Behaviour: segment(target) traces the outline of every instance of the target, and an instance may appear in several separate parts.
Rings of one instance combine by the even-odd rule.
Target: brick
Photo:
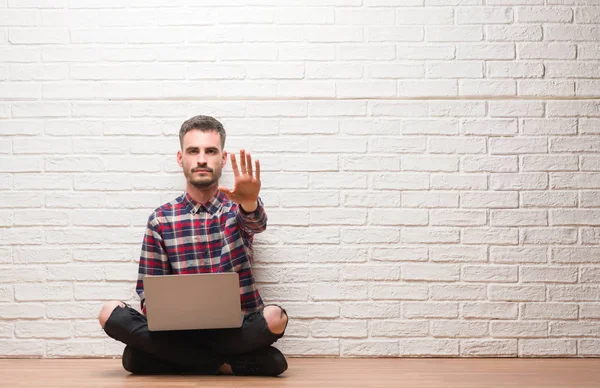
[[[577,304],[561,303],[547,302],[545,303],[523,303],[521,306],[521,310],[520,314],[522,319],[533,320],[541,319],[546,320],[554,320],[577,319],[578,315],[578,308]]]
[[[398,356],[398,341],[368,340],[369,341],[346,340],[341,342],[341,356],[359,356],[363,357],[368,356]]]
[[[549,337],[596,337],[597,335],[600,324],[593,322],[551,322],[549,329]]]
[[[546,210],[492,210],[490,213],[490,226],[501,227],[528,226],[548,226],[548,214]]]
[[[600,299],[600,289],[592,286],[582,285],[583,286],[575,285],[552,285],[548,287],[550,301],[594,301]]]
[[[65,44],[69,43],[69,30],[63,27],[51,28],[41,28],[38,27],[34,28],[9,28],[9,42],[13,44]]]
[[[519,342],[519,356],[524,357],[533,357],[542,355],[547,356],[572,356],[576,354],[576,341],[563,339],[564,340],[552,339],[524,339]]]
[[[492,301],[542,301],[546,300],[545,287],[541,286],[524,286],[494,285],[489,285],[489,299]]]
[[[468,244],[488,243],[489,244],[516,244],[519,236],[518,230],[509,228],[490,228],[483,227],[479,228],[465,228],[462,239],[463,243]]]
[[[358,64],[350,63],[346,64],[316,63],[307,63],[305,66],[306,70],[305,71],[306,78],[311,79],[357,79],[362,77],[363,71],[363,66]]]
[[[542,29],[541,26],[518,26],[513,25],[509,26],[490,26],[487,27],[487,39],[490,41],[499,41],[518,42],[541,41],[543,37]]]
[[[319,338],[327,337],[344,338],[363,338],[367,337],[367,322],[360,320],[353,321],[349,320],[350,321],[313,321],[310,325],[310,332],[312,337]]]
[[[486,142],[482,139],[476,139],[460,138],[458,137],[453,139],[446,137],[444,138],[434,138],[430,139],[428,148],[431,153],[457,154],[472,154],[485,153],[486,149]]]
[[[305,7],[299,8],[301,7],[287,8],[283,8],[275,9],[274,15],[272,19],[276,24],[316,24],[320,25],[329,24],[333,24],[335,19],[334,10],[330,8]],[[265,16],[263,22],[269,22],[272,20],[267,20],[266,15]],[[223,16],[227,15],[229,13],[223,13]],[[254,8],[252,13],[256,12]]]
[[[481,265],[464,265],[462,268],[462,272],[461,279],[468,282],[517,282],[518,278],[518,268],[515,266],[503,266]]]
[[[404,318],[454,318],[458,317],[458,304],[450,302],[403,302],[402,307],[402,314]]]
[[[577,240],[577,230],[574,228],[556,228],[558,227],[546,228],[537,227],[535,228],[527,228],[522,230],[522,243],[527,244],[574,244]]]
[[[429,188],[429,180],[427,174],[409,173],[382,173],[373,176],[373,187],[376,189],[383,189],[381,190],[394,189],[419,190],[425,190]]]
[[[414,192],[412,193],[406,192],[402,194],[402,199],[405,207],[428,208],[449,207],[453,208],[458,207],[458,193],[442,192]],[[417,163],[419,159],[415,159],[414,162]],[[432,167],[430,170],[434,170]]]
[[[378,26],[369,26],[367,29],[367,40],[370,42],[419,42],[423,40],[424,34],[422,27],[418,26],[386,26],[382,27]]]
[[[491,174],[490,188],[494,190],[512,190],[516,189],[521,190],[537,190],[546,189],[548,186],[548,178],[546,174],[542,173],[520,173],[510,174],[499,173],[497,174]]]
[[[23,356],[39,358],[45,356],[45,348],[43,343],[37,340],[16,340],[11,339],[7,340],[0,340],[0,348],[2,351],[3,356],[15,357],[19,357]]]
[[[457,172],[459,169],[459,158],[455,156],[411,156],[407,155],[402,157],[401,162],[402,170],[406,171],[425,172],[423,171],[438,172]],[[429,194],[432,199],[437,197],[440,201],[443,197],[439,194],[432,194],[434,195]],[[405,198],[407,200],[413,200],[417,198],[410,198],[411,193],[406,193]],[[428,197],[420,197],[426,201]],[[409,207],[414,207],[414,204],[410,205],[408,202]]]
[[[410,45],[398,44],[396,50],[396,55],[398,59],[423,60],[429,59],[438,60],[447,60],[455,58],[455,48],[451,45]],[[440,39],[443,35],[440,33],[437,38]]]
[[[550,7],[541,8],[539,7],[519,7],[517,10],[517,22],[524,23],[534,23],[538,22],[555,23],[568,23],[573,21],[573,13],[570,8]]]
[[[481,171],[502,173],[513,172],[518,172],[518,156],[514,155],[515,156],[465,156],[463,159],[463,170],[466,172],[483,172]]]
[[[559,191],[557,192],[546,193],[526,192],[521,193],[521,206],[526,207],[540,207],[544,208],[557,207],[577,207],[577,197],[576,193],[570,192],[563,192]]]
[[[438,247],[434,246],[430,248],[432,261],[437,262],[481,262],[486,261],[487,252],[480,247],[472,247],[464,245],[461,245],[459,250],[454,249],[450,249],[447,247],[440,246]]]
[[[400,318],[400,302],[356,302],[351,304],[341,304],[340,316],[344,318],[367,318],[371,319],[380,318]]]
[[[308,42],[315,43],[331,43],[362,42],[364,33],[362,28],[358,27],[334,26],[320,26],[317,28],[305,32],[305,38]]]
[[[341,241],[348,243],[383,243],[398,242],[400,233],[397,228],[364,228],[360,229],[347,227],[341,231]]]
[[[577,282],[577,268],[565,267],[552,267],[530,266],[524,266],[520,268],[520,278],[523,283],[573,283]]]
[[[540,78],[544,76],[544,65],[540,62],[535,62],[519,61],[518,63],[512,62],[495,61],[487,64],[487,75],[491,78]]]
[[[383,10],[373,9],[359,9],[359,10],[348,8],[337,8],[335,11],[335,23],[341,25],[393,25],[396,18],[394,13],[384,9]],[[402,22],[402,20],[398,20],[398,22]]]
[[[402,264],[402,279],[405,280],[438,281],[455,281],[459,280],[460,267],[458,265],[442,264]]]
[[[549,25],[545,27],[545,39],[552,41],[595,41],[600,39],[599,36],[600,28],[597,26],[575,25]]]
[[[507,7],[474,7],[470,8],[458,8],[456,14],[457,23],[460,24],[495,24],[512,23],[514,19],[513,10]]]
[[[492,340],[485,339],[481,340],[465,340],[461,341],[461,355],[469,357],[516,357],[518,353],[517,346],[517,340]]]
[[[431,335],[434,337],[450,337],[457,338],[480,337],[488,336],[488,322],[467,321],[447,320],[441,320],[431,322]]]
[[[460,285],[433,285],[431,288],[431,300],[482,300],[486,298],[486,289],[484,286]]]
[[[547,113],[548,117],[572,117],[585,116],[600,117],[600,103],[593,101],[551,101],[547,103]]]
[[[389,248],[385,247],[373,247],[371,256],[374,261],[396,261],[400,259],[404,261],[427,261],[427,248],[420,247],[412,248],[393,247]]]
[[[525,43],[519,44],[517,50],[521,59],[575,59],[576,55],[576,45],[569,43],[543,42],[541,43]]]
[[[461,204],[463,208],[516,208],[518,205],[518,193],[502,192],[462,192],[460,195]]]
[[[72,322],[56,321],[22,321],[16,323],[15,330],[15,336],[18,338],[71,338],[74,332],[74,326]]]
[[[23,301],[59,301],[72,300],[73,296],[73,288],[71,284],[62,284],[52,283],[54,284],[41,286],[39,285],[31,285],[19,284],[15,285],[15,299],[20,302]]]
[[[545,96],[549,95],[556,96],[571,96],[575,95],[575,82],[571,81],[547,80],[523,80],[518,82],[518,94],[524,96]]]
[[[299,339],[283,338],[277,342],[276,347],[286,354],[291,356],[293,355],[297,356],[308,355],[331,356],[339,356],[340,352],[340,345],[338,339]]]
[[[600,214],[597,210],[579,210],[573,209],[571,210],[551,210],[551,215],[554,225],[599,225],[598,218]]]
[[[470,226],[485,225],[487,220],[486,212],[473,210],[431,210],[431,219],[430,224],[433,226]]]
[[[515,81],[497,80],[459,80],[459,90],[461,95],[479,95],[486,96],[490,95],[497,96],[513,96],[517,94],[517,89]]]
[[[401,234],[401,241],[404,243],[459,243],[459,232],[457,228],[445,228],[439,227],[435,228],[431,227],[424,230],[424,228],[416,228],[404,229]]]
[[[426,8],[402,8],[397,11],[396,23],[401,25],[404,24],[431,25],[454,24],[454,11],[450,8],[438,8],[428,7]]]
[[[365,83],[357,81],[338,81],[335,86],[336,94],[339,98],[365,98],[388,97],[393,97],[397,94],[396,83],[392,81],[372,81],[368,83]]]
[[[409,210],[387,209],[371,209],[369,216],[370,225],[388,225],[392,226],[397,225],[418,225],[423,226],[428,224],[428,217],[427,212],[420,210]]]
[[[103,341],[75,340],[70,339],[67,341],[47,341],[47,355],[51,357],[86,356],[100,356],[104,354],[105,349]]]
[[[600,178],[597,173],[564,173],[557,172],[553,173],[550,173],[550,187],[554,189],[594,189],[598,187],[598,181]],[[580,143],[576,145],[578,146],[589,148]]]
[[[600,353],[598,350],[600,347],[600,341],[596,340],[580,340],[578,343],[578,351],[579,355],[584,356],[596,356]]]
[[[413,321],[391,320],[378,320],[370,323],[369,328],[371,337],[422,337],[427,336],[429,329],[429,323],[426,321]]]
[[[518,322],[520,321],[513,322],[499,321],[497,322],[491,322],[491,336],[495,338],[544,338],[548,336],[548,324],[545,322],[534,322],[526,321]]]
[[[546,64],[546,69],[545,76],[548,78],[574,78],[578,77],[583,78],[592,78],[598,76],[598,68],[597,64],[584,63],[562,62],[557,62],[559,61]]]
[[[407,285],[385,284],[379,284],[370,286],[369,295],[373,300],[426,300],[428,297],[428,288],[424,285]]]
[[[454,339],[450,340],[426,339],[408,339],[404,340],[400,340],[400,355],[405,356],[458,356],[459,352],[459,341]]]
[[[454,61],[456,62],[436,63],[429,63],[427,66],[427,78],[483,78],[483,67],[482,63],[475,61]],[[458,55],[460,54],[460,50]]]
[[[516,319],[518,315],[518,303],[496,302],[467,302],[462,305],[461,310],[461,317],[479,319]]]
[[[425,37],[428,42],[478,42],[483,40],[483,30],[481,26],[425,26]]]
[[[354,247],[332,246],[320,246],[312,244],[308,256],[311,262],[317,263],[328,262],[332,262],[336,263],[341,261],[353,263],[366,261],[368,253],[366,248],[358,246]]]

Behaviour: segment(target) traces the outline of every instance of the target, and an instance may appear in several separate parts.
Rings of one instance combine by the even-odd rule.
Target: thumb
[[[228,197],[229,197],[233,194],[232,193],[227,187],[223,186],[219,186],[218,189],[218,190],[222,192]]]

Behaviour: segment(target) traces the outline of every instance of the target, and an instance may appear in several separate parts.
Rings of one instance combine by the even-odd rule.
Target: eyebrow
[[[196,146],[191,146],[186,148],[186,151],[193,151],[198,150],[201,148]],[[217,147],[209,146],[211,147],[206,147],[205,150],[218,151],[218,149]]]

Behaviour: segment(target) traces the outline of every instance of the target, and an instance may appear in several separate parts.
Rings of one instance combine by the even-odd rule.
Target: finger
[[[239,174],[238,166],[237,163],[236,158],[234,153],[231,153],[231,163],[234,176],[235,177],[237,177]]]
[[[252,177],[253,172],[252,165],[252,161],[250,153],[247,153],[246,159],[246,163],[248,174]]]
[[[260,179],[260,165],[259,160],[257,160],[255,161],[256,173],[256,177],[259,181]]]
[[[228,197],[229,197],[233,194],[232,193],[228,188],[223,186],[219,186],[218,189],[218,190],[222,192]]]
[[[245,151],[246,150],[242,149],[240,151],[240,158],[241,172],[243,175],[247,174],[246,161]]]

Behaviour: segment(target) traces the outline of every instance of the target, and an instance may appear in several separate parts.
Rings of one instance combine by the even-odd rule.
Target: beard
[[[218,183],[221,175],[221,169],[216,170],[208,167],[209,166],[199,166],[201,167],[190,168],[192,169],[184,168],[184,174],[188,182],[195,187],[201,189],[207,188],[213,185]],[[202,176],[196,175],[194,172],[198,170],[207,170],[209,174]]]

